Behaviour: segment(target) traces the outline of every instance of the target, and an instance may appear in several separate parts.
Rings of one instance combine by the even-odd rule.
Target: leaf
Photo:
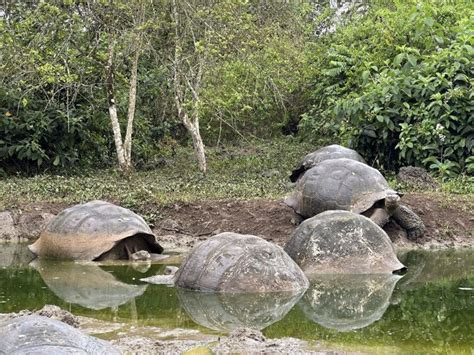
[[[469,82],[469,78],[464,74],[462,73],[455,75],[454,81],[458,81]]]
[[[399,54],[395,57],[393,61],[393,65],[398,66],[400,65],[403,60],[406,56],[406,54],[405,53],[401,53]]]
[[[427,26],[432,27],[434,23],[434,21],[432,17],[427,17],[424,21],[424,22]]]
[[[444,39],[442,37],[435,35],[434,36],[435,41],[439,44],[444,44]]]
[[[363,72],[362,75],[362,79],[365,83],[368,79],[370,74],[371,73],[367,70]]]
[[[410,64],[414,67],[416,66],[417,62],[417,60],[415,56],[411,54],[407,54],[407,59]]]
[[[54,166],[58,166],[60,162],[60,158],[59,155],[57,155],[54,160],[53,163]]]

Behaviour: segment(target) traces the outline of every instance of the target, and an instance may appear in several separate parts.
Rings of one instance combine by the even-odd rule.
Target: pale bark
[[[131,158],[131,147],[132,143],[133,123],[135,114],[136,104],[137,82],[138,63],[140,54],[139,45],[138,44],[133,60],[130,81],[129,101],[128,110],[128,117],[126,133],[124,144],[124,158],[129,169],[132,165]]]
[[[199,121],[199,94],[203,62],[201,57],[198,71],[194,76],[194,84],[190,79],[186,77],[186,74],[193,74],[191,68],[185,69],[182,66],[181,59],[179,53],[179,44],[180,40],[179,31],[179,17],[176,0],[172,1],[175,30],[175,45],[173,65],[173,83],[175,94],[175,102],[179,117],[190,134],[192,138],[193,145],[198,164],[200,170],[205,173],[207,169],[207,164],[206,160],[204,143],[200,134]],[[189,113],[185,107],[186,93],[186,86],[191,92],[191,98],[193,105],[192,111]]]
[[[107,78],[107,88],[108,106],[112,127],[114,138],[115,146],[120,170],[126,170],[127,164],[125,158],[124,150],[122,142],[122,137],[119,123],[115,98],[114,87],[114,61],[113,63],[114,54],[115,40],[111,38],[109,41],[108,53],[107,70],[108,73]]]

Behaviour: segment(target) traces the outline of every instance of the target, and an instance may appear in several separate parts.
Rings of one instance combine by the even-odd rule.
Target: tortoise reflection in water
[[[363,328],[382,318],[389,305],[391,296],[396,284],[403,277],[398,275],[390,274],[364,275],[338,274],[340,275],[318,275],[311,278],[311,286],[298,304],[308,318],[326,328],[335,329],[339,331],[348,331]]]
[[[29,247],[32,252],[40,257],[73,260],[105,260],[128,259],[136,252],[145,250],[153,254],[160,254],[163,250],[153,233],[142,217],[127,209],[102,201],[92,201],[87,203],[74,206],[63,211],[54,218],[42,233],[37,241]]]
[[[293,292],[275,293],[223,293],[197,292],[184,289],[178,288],[178,295],[181,305],[194,322],[207,328],[219,331],[231,331],[238,328],[249,328],[261,330],[284,318],[285,316],[299,300],[304,292],[304,290],[298,293]]]
[[[104,270],[98,265],[94,263],[81,264],[69,261],[64,262],[37,259],[30,264],[38,271],[45,283],[53,293],[66,302],[79,305],[90,309],[97,310],[108,308],[114,309],[121,305],[142,295],[149,285],[135,285],[125,283],[116,279],[114,275]]]

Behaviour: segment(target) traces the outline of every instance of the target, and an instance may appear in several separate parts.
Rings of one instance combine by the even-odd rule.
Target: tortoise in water
[[[321,162],[325,160],[342,158],[346,158],[354,160],[365,163],[365,161],[359,153],[354,150],[335,144],[326,146],[319,149],[314,152],[307,154],[297,168],[295,168],[290,176],[290,181],[295,182],[299,180],[303,175],[306,171],[315,166]]]
[[[0,354],[42,354],[46,355],[61,354],[120,354],[120,352],[107,342],[82,333],[81,331],[65,323],[45,317],[36,315],[28,315],[6,320],[0,324]]]
[[[389,273],[406,268],[397,258],[393,246],[387,234],[377,225],[367,217],[344,210],[333,210],[321,213],[302,222],[294,232],[284,248],[288,254],[301,268],[307,274],[342,274],[346,273],[367,274]]]
[[[391,217],[402,227],[406,229],[408,236],[413,239],[423,234],[425,227],[421,219],[412,211],[408,207],[400,205],[400,194],[390,188],[386,180],[379,171],[363,163],[347,158],[324,160],[306,172],[297,184],[295,193],[285,200],[286,204],[294,209],[297,214],[304,218],[308,218],[328,210],[346,210],[363,214],[371,218],[374,222],[383,227]]]
[[[38,256],[42,257],[73,260],[88,260],[129,259],[133,253],[142,250],[155,254],[160,254],[163,250],[153,233],[142,217],[127,209],[102,201],[92,201],[87,203],[76,205],[61,212],[51,221],[35,243],[29,246],[30,250]]]
[[[194,247],[185,259],[179,269],[170,270],[176,274],[163,276],[159,275],[141,280],[152,283],[163,283],[174,284],[178,287],[197,291],[216,292],[248,293],[259,292],[298,292],[308,287],[308,280],[296,263],[278,246],[255,236],[226,232],[214,236]]]

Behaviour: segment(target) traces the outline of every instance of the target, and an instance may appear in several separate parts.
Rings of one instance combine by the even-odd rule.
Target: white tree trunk
[[[140,53],[138,45],[133,59],[131,72],[129,97],[128,116],[126,135],[124,143],[124,156],[128,170],[132,167],[131,153],[132,138],[133,128],[133,124],[136,106],[137,80],[138,64]]]
[[[195,82],[194,84],[185,76],[191,74],[191,70],[186,71],[182,65],[178,47],[181,39],[179,35],[179,15],[176,0],[172,0],[173,17],[175,28],[175,42],[173,66],[174,75],[173,76],[173,83],[175,94],[175,103],[178,111],[178,115],[186,128],[191,135],[194,149],[200,170],[205,173],[207,169],[205,153],[205,148],[200,134],[199,123],[198,105],[199,101],[199,91],[202,74],[202,61],[199,65],[199,70],[194,76]],[[191,91],[193,107],[192,112],[192,121],[185,107],[186,95],[186,87]]]
[[[115,100],[114,89],[114,73],[113,62],[115,41],[112,39],[109,40],[107,68],[108,75],[107,78],[107,86],[108,106],[112,127],[118,162],[120,170],[126,170],[127,164],[125,158],[124,149],[123,147],[120,126],[118,119],[117,109]]]

